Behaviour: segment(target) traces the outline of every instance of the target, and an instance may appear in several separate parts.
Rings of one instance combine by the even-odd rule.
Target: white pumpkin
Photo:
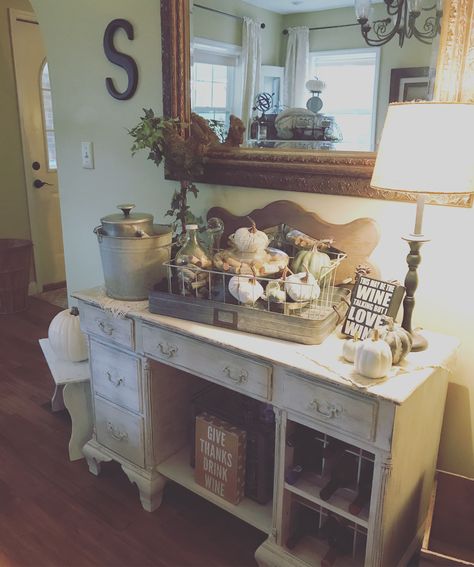
[[[273,303],[284,303],[286,300],[286,291],[282,288],[282,284],[281,280],[274,280],[276,281],[271,281],[267,283],[265,290],[265,295],[268,300]]]
[[[315,277],[311,273],[305,272],[300,272],[300,273],[289,275],[285,280],[285,290],[292,300],[299,302],[319,299],[318,298],[321,292],[319,285]]]
[[[252,305],[264,294],[264,290],[262,286],[255,277],[237,275],[239,276],[233,276],[230,280],[228,286],[229,291],[233,297],[237,299],[241,303],[248,305]]]
[[[254,253],[263,251],[268,247],[269,241],[268,237],[266,233],[257,229],[255,222],[249,217],[251,224],[251,228],[243,227],[236,230],[234,234],[229,237],[237,249],[242,252],[247,252]]]
[[[356,355],[357,350],[363,342],[359,340],[359,337],[357,333],[352,339],[348,339],[344,341],[343,345],[342,352],[343,357],[347,362],[354,363]]]
[[[88,359],[88,351],[86,338],[80,329],[79,312],[76,306],[60,312],[56,315],[51,322],[48,331],[48,336],[49,342],[54,352],[59,358],[73,362],[79,362]]]
[[[389,346],[386,342],[379,338],[379,332],[375,328],[371,337],[363,341],[356,351],[355,358],[355,371],[368,378],[376,379],[386,377],[392,365],[392,353]]]

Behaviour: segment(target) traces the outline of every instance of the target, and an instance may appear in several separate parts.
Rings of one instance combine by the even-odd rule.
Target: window
[[[193,61],[191,77],[191,105],[194,112],[209,120],[215,120],[221,122],[227,130],[230,114],[240,115],[241,99],[236,93],[240,91],[237,87],[239,80],[238,68],[240,57],[240,48],[234,45],[200,39],[195,41],[193,45],[192,56]]]
[[[43,120],[45,136],[45,142],[47,150],[48,170],[57,170],[56,153],[56,149],[53,118],[51,92],[48,64],[45,62],[42,69],[41,76],[41,95],[43,114]]]
[[[375,145],[376,106],[378,85],[379,59],[379,49],[375,48],[365,49],[343,50],[320,52],[314,52],[310,54],[310,78],[317,77],[326,83],[326,87],[321,95],[324,105],[321,112],[335,117],[343,136],[343,141],[338,145],[338,149],[345,149],[353,151],[374,151]]]

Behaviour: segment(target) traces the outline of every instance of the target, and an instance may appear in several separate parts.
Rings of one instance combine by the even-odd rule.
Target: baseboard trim
[[[50,291],[66,287],[66,281],[61,281],[59,282],[55,282],[43,285],[43,292]]]

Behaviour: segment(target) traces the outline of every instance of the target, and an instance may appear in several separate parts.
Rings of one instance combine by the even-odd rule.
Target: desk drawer
[[[314,380],[306,379],[291,373],[282,373],[275,384],[274,395],[275,403],[288,410],[303,414],[319,423],[323,423],[363,440],[373,442],[375,438],[377,423],[378,404],[376,400],[361,397],[356,394],[339,392],[336,388],[328,387]]]
[[[98,442],[128,460],[141,467],[144,467],[144,423],[141,417],[127,412],[97,397],[95,398],[96,436]]]
[[[91,333],[99,336],[131,349],[134,349],[133,319],[115,317],[111,314],[98,308],[83,302],[79,302],[80,319],[82,330],[87,333]]]
[[[271,366],[260,363],[193,339],[143,324],[143,346],[144,352],[153,358],[175,367],[178,367],[253,397],[269,400],[271,399]]]
[[[120,351],[92,340],[90,344],[91,353],[90,357],[94,391],[113,402],[138,413],[142,410],[141,397],[141,364],[140,359],[132,355]]]

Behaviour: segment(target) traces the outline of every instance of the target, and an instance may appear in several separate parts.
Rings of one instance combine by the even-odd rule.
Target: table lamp
[[[427,346],[426,339],[412,330],[412,315],[415,303],[414,296],[418,283],[417,268],[421,261],[420,250],[422,244],[430,240],[422,233],[423,213],[426,195],[444,196],[459,193],[468,195],[474,191],[474,157],[472,146],[466,142],[466,132],[470,136],[474,126],[474,104],[450,102],[421,102],[395,103],[389,105],[370,185],[375,189],[401,191],[416,195],[417,203],[415,224],[413,232],[402,238],[409,243],[410,251],[407,257],[408,271],[405,281],[406,293],[403,304],[404,309],[402,327],[413,336],[413,350],[424,350]]]

